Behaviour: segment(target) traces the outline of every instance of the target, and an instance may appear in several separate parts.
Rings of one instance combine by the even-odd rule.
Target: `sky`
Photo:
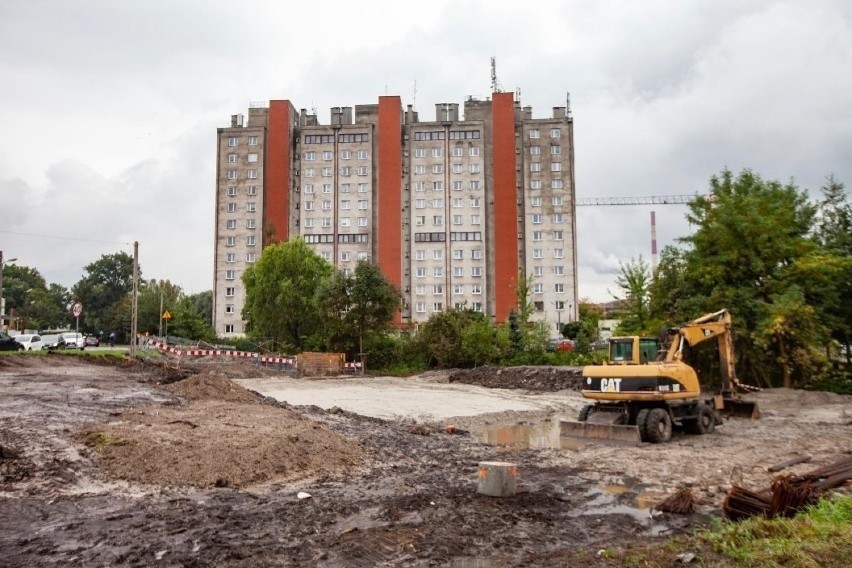
[[[434,120],[434,104],[490,96],[490,57],[496,57],[498,79],[504,90],[521,92],[520,102],[541,119],[570,98],[574,129],[577,198],[695,194],[707,192],[710,177],[726,168],[736,172],[748,167],[766,179],[792,181],[817,199],[829,173],[852,187],[852,4],[845,0],[642,0],[569,0],[524,4],[494,0],[367,1],[307,3],[205,0],[3,0],[0,13],[0,250],[54,282],[71,287],[101,255],[131,250],[137,240],[143,278],[168,279],[192,294],[213,288],[216,128],[229,126],[231,114],[246,113],[250,102],[289,98],[299,108],[317,109],[321,123],[328,123],[330,107],[375,103],[380,95],[397,95],[420,112],[421,120]],[[641,256],[650,259],[650,211],[655,210],[660,249],[691,233],[683,205],[577,208],[579,297],[595,301],[612,300],[620,264]]]

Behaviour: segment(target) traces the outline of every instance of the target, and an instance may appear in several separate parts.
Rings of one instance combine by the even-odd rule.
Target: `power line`
[[[41,234],[0,230],[0,233],[36,237],[75,241],[100,243],[105,244],[117,244],[130,246],[134,243],[126,242],[110,241],[84,238]]]

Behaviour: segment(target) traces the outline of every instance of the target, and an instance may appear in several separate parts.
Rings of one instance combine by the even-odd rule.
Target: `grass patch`
[[[81,434],[80,441],[86,446],[100,453],[109,447],[118,446],[125,446],[134,444],[135,442],[126,438],[117,437],[107,432],[99,431],[88,431]]]

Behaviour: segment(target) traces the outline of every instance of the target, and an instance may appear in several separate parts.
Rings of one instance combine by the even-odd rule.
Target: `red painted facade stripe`
[[[517,218],[515,155],[514,93],[493,93],[492,104],[493,185],[494,207],[494,276],[495,316],[498,323],[506,321],[510,310],[518,305],[514,288],[518,277],[519,263],[518,259]]]
[[[375,205],[378,209],[378,227],[374,234],[378,241],[378,264],[386,279],[400,291],[402,287],[402,211],[401,207],[402,159],[401,134],[402,125],[401,121],[402,111],[400,96],[380,96],[378,108],[378,182]],[[397,324],[401,321],[401,314],[397,313]]]
[[[268,234],[265,229],[272,229],[271,236],[264,245],[280,242],[286,242],[289,238],[289,194],[291,167],[291,111],[293,107],[288,100],[274,100],[269,103],[265,164],[265,179],[264,198],[265,202],[264,235]]]

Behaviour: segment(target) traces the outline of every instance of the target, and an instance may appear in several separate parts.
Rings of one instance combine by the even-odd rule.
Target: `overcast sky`
[[[792,180],[815,197],[829,172],[852,187],[852,4],[846,0],[631,1],[579,0],[557,2],[449,1],[292,2],[199,0],[3,0],[0,9],[0,248],[7,257],[39,270],[48,281],[71,287],[82,276],[85,265],[140,241],[140,262],[144,278],[171,279],[189,293],[212,289],[216,128],[229,125],[230,114],[245,113],[250,102],[289,98],[299,108],[317,108],[322,123],[329,123],[329,107],[374,103],[379,95],[394,94],[415,105],[423,120],[434,120],[434,104],[490,95],[490,56],[497,57],[497,76],[505,91],[520,88],[522,105],[533,105],[534,117],[546,117],[570,95],[574,121],[577,197],[688,194],[707,191],[709,177],[726,167],[736,171],[749,167],[768,179]],[[579,297],[608,301],[621,260],[650,255],[650,211],[655,209],[660,248],[689,233],[684,206],[578,208]]]

